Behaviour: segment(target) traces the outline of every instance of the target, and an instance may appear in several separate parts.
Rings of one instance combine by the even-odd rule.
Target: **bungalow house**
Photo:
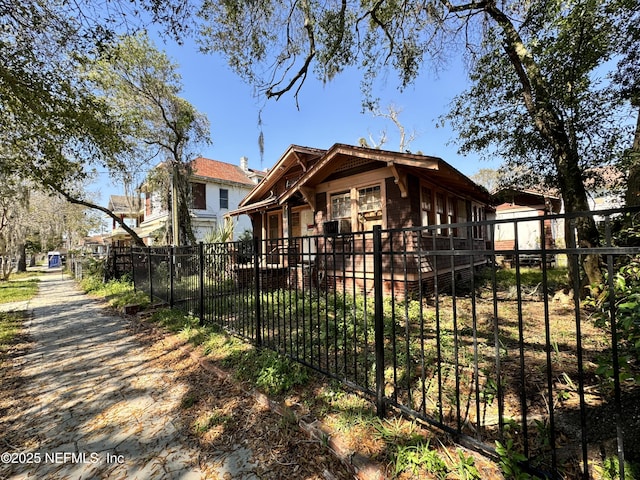
[[[81,253],[85,255],[102,256],[106,254],[107,247],[106,247],[104,235],[99,234],[90,236],[85,237],[80,241],[78,246]]]
[[[468,259],[462,259],[452,268],[450,258],[442,256],[429,258],[419,252],[426,250],[455,248],[485,250],[487,242],[484,227],[439,227],[443,225],[484,220],[491,201],[489,193],[440,158],[339,144],[326,149],[290,146],[262,181],[241,202],[231,215],[247,214],[251,217],[254,235],[259,241],[262,268],[286,268],[289,273],[296,268],[295,282],[304,282],[304,265],[310,263],[335,285],[348,276],[353,289],[359,290],[371,277],[373,270],[371,265],[372,233],[374,226],[381,226],[387,247],[413,252],[410,256],[407,271],[402,273],[402,282],[423,285],[433,280],[435,273],[450,278],[455,270],[471,272]],[[398,279],[400,268],[393,269],[392,262],[385,262],[383,281],[387,289]],[[428,227],[407,232],[393,231],[406,227]],[[477,263],[485,263],[485,258],[479,258]]]
[[[544,238],[544,249],[552,249],[558,247],[564,237],[563,232],[563,224],[560,219],[546,218],[541,226],[540,221],[534,220],[520,221],[516,219],[541,216],[561,213],[562,203],[560,197],[531,190],[519,190],[507,188],[494,192],[496,220],[514,220],[514,222],[496,224],[493,232],[494,246],[497,251],[511,251],[516,250],[526,251],[520,255],[520,264],[539,264],[541,255],[525,253],[529,250],[539,250],[542,246],[542,238]],[[509,261],[512,255],[506,253],[504,260]]]
[[[239,166],[215,160],[199,157],[190,163],[192,169],[191,186],[191,194],[192,204],[190,209],[193,233],[197,241],[203,241],[208,232],[217,227],[232,209],[236,208],[240,202],[255,186],[265,176],[264,172],[250,169],[246,157],[242,157]],[[146,184],[141,189],[143,200],[142,221],[139,226],[140,235],[148,246],[157,243],[156,237],[159,231],[164,228],[170,220],[170,211],[162,205],[160,192],[150,189]],[[251,224],[248,217],[239,217],[235,226],[234,237],[238,237],[246,230],[251,230]]]

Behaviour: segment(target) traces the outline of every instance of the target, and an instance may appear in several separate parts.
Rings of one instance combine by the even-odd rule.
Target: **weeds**
[[[177,310],[167,309],[161,309],[152,313],[151,321],[159,324],[171,332],[175,333],[179,332],[188,326],[194,327],[199,323],[194,317],[186,316],[181,312]]]
[[[393,456],[394,466],[394,474],[397,478],[401,473],[407,471],[416,476],[421,470],[429,473],[439,479],[443,479],[447,476],[449,469],[446,463],[435,450],[431,449],[428,441],[412,445],[398,445]]]
[[[188,409],[190,408],[198,402],[198,400],[197,396],[193,395],[187,395],[182,398],[180,406],[183,409]]]
[[[218,426],[223,426],[227,424],[234,419],[232,415],[226,415],[219,412],[214,412],[209,415],[199,418],[193,423],[193,427],[194,431],[198,434],[204,434],[212,428]]]
[[[620,464],[618,458],[615,456],[610,456],[604,459],[602,466],[597,465],[593,468],[601,477],[604,480],[620,480]],[[624,461],[624,480],[635,480],[640,477],[640,464],[634,464]]]
[[[496,440],[496,445],[495,450],[499,457],[499,465],[505,477],[512,480],[528,480],[533,477],[522,469],[521,464],[528,459],[521,453],[515,447],[512,439],[507,439],[504,444]]]
[[[224,365],[234,366],[237,378],[244,381],[250,381],[267,394],[276,395],[285,392],[297,385],[305,384],[309,377],[305,367],[269,350],[253,349],[230,354],[224,361]]]
[[[420,428],[413,422],[407,422],[400,418],[386,419],[382,420],[376,417],[376,423],[373,424],[378,436],[386,443],[390,445],[401,443],[406,443],[413,444],[423,439],[423,436],[420,432]]]
[[[132,304],[139,305],[144,308],[148,306],[150,302],[148,295],[140,291],[135,290],[132,282],[124,278],[120,280],[111,280],[104,284],[99,277],[93,276],[87,276],[79,283],[84,292],[97,296],[102,297],[108,302],[110,306],[117,308]]]
[[[26,316],[26,312],[0,312],[0,360],[3,353],[7,351],[22,328],[22,324]]]
[[[543,280],[543,272],[540,268],[521,267],[519,270],[521,288],[527,291],[533,291]],[[547,284],[549,291],[556,291],[569,285],[567,268],[556,267],[547,270]],[[497,289],[505,291],[509,291],[516,283],[516,274],[517,272],[515,268],[504,268],[495,271]],[[477,284],[482,285],[489,286],[491,281],[491,269],[485,269],[477,276]]]
[[[480,479],[480,473],[475,465],[475,461],[474,457],[470,455],[466,456],[462,450],[457,450],[458,458],[457,462],[454,465],[454,469],[457,473],[459,479],[464,480],[473,480]]]
[[[28,300],[34,297],[37,293],[39,280],[36,278],[28,278],[22,280],[16,279],[9,281],[0,281],[0,303],[5,303]]]

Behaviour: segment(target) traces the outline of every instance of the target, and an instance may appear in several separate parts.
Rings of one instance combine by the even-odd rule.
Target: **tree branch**
[[[123,220],[107,208],[84,200],[78,199],[74,197],[63,189],[62,188],[47,182],[47,186],[61,195],[68,201],[73,204],[85,206],[85,207],[98,210],[109,216],[125,230],[139,246],[145,246],[143,241],[134,230],[127,225]]]
[[[466,4],[458,5],[454,5],[448,0],[442,0],[443,5],[452,13],[464,12],[474,10],[484,10],[488,6],[488,2],[484,1],[475,2],[471,2]]]
[[[309,66],[316,55],[315,40],[312,23],[308,17],[306,16],[304,28],[306,29],[309,42],[309,50],[304,63],[298,71],[286,86],[279,90],[274,90],[274,87],[279,84],[273,85],[267,89],[266,94],[267,98],[271,98],[275,97],[277,100],[284,94],[292,89],[297,82],[304,83],[308,73]],[[296,92],[296,97],[300,90],[299,86]]]

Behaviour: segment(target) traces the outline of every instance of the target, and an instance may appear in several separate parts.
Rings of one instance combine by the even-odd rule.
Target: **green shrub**
[[[97,277],[101,279],[104,278],[105,267],[106,259],[91,258],[87,258],[83,263],[83,268],[85,275]]]
[[[94,275],[90,275],[92,276],[87,276],[83,278],[80,282],[80,286],[82,290],[86,293],[91,293],[100,290],[104,285],[102,278]]]
[[[236,367],[236,375],[241,380],[250,381],[267,394],[275,395],[289,391],[293,386],[305,384],[309,377],[305,367],[284,357],[273,351],[252,349],[247,351],[241,351],[230,355],[225,361],[225,365]]]
[[[595,299],[591,298],[588,302],[595,310],[593,317],[596,325],[610,332],[612,327],[610,316],[611,307],[615,309],[616,323],[616,331],[618,339],[618,357],[621,381],[633,381],[640,384],[640,371],[635,367],[640,359],[640,256],[632,259],[627,263],[619,267],[613,277],[613,292],[606,282],[601,286],[601,295]],[[614,374],[613,361],[612,355],[604,355],[599,359],[597,373],[607,380],[611,380]]]

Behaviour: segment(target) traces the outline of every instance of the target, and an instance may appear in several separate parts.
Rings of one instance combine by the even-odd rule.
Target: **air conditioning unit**
[[[324,235],[338,235],[339,233],[339,222],[336,220],[332,220],[334,221],[329,221],[323,222],[323,231]]]

